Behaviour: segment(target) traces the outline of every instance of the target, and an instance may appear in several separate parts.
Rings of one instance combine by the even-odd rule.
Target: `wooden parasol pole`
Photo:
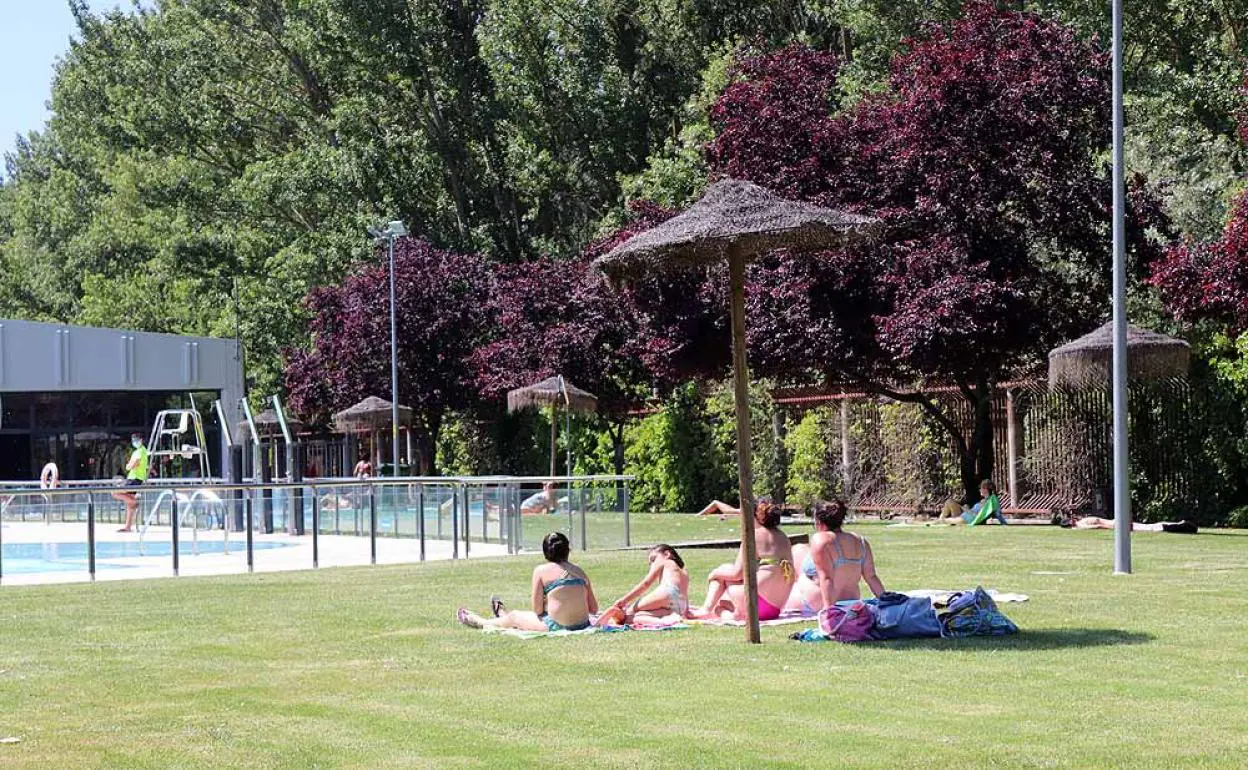
[[[551,419],[550,476],[552,480],[556,476],[557,466],[557,407],[552,402],[550,421]]]
[[[731,290],[730,298],[737,450],[742,541],[745,549],[744,581],[747,607],[746,639],[750,643],[761,643],[758,612],[757,567],[757,552],[754,530],[754,505],[752,486],[750,416],[748,386],[749,380],[746,355],[744,289],[745,271],[745,257],[737,248],[730,248],[729,263]]]

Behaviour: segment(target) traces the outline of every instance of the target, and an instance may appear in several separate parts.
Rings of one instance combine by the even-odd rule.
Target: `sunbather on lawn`
[[[972,507],[963,511],[958,515],[950,515],[948,510],[943,511],[938,521],[954,525],[964,524],[968,526],[976,526],[989,523],[994,520],[1003,525],[1009,524],[1003,514],[999,497],[997,496],[994,482],[988,478],[981,482],[979,491],[982,499]]]
[[[484,618],[464,608],[459,608],[455,617],[462,623],[474,628],[511,628],[530,631],[582,630],[591,627],[590,615],[598,613],[598,605],[593,588],[585,572],[578,566],[569,561],[570,543],[566,535],[556,531],[543,538],[543,554],[548,562],[535,568],[532,575],[532,610],[507,610],[496,596],[491,598],[492,618]]]
[[[773,620],[778,618],[790,594],[794,579],[792,547],[788,537],[779,527],[781,516],[780,510],[769,497],[759,499],[755,512],[755,537],[757,553],[757,579],[759,620]],[[707,595],[701,607],[690,610],[690,617],[745,620],[747,616],[744,584],[746,563],[743,543],[733,563],[721,565],[709,574]]]
[[[630,591],[606,610],[598,621],[599,625],[644,622],[657,622],[674,617],[684,619],[689,607],[688,595],[689,578],[682,559],[671,545],[661,544],[651,549],[647,555],[650,566],[646,576]],[[658,581],[658,585],[653,591],[649,589]]]
[[[1162,522],[1150,523],[1132,522],[1131,530],[1135,532],[1162,532],[1186,534],[1198,534],[1198,526],[1186,520],[1175,522]],[[1071,518],[1068,527],[1079,529],[1114,529],[1116,520],[1092,516]]]
[[[821,607],[830,607],[838,601],[861,599],[860,583],[865,582],[877,598],[884,592],[884,587],[876,572],[871,547],[866,538],[841,530],[848,509],[843,501],[831,503],[817,503],[812,510],[816,532],[810,537],[810,560],[802,565],[802,571],[808,575],[813,570],[819,589]]]

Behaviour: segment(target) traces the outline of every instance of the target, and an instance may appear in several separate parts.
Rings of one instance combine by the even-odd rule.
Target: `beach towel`
[[[539,631],[532,631],[517,629],[507,629],[486,627],[479,630],[489,634],[500,635],[521,639],[531,639],[549,637],[561,637],[628,632],[658,632],[679,630],[690,628],[685,622],[665,625],[605,626],[592,626],[588,628],[579,630]]]

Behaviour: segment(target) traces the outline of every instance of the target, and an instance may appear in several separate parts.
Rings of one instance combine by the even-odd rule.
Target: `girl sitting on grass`
[[[650,567],[645,577],[630,591],[606,610],[598,621],[598,625],[644,622],[658,622],[673,615],[683,619],[688,611],[688,592],[689,578],[682,559],[674,548],[666,544],[659,544],[650,549],[647,556]],[[657,580],[659,585],[652,591],[646,593]]]
[[[462,624],[475,628],[512,628],[529,631],[574,631],[590,628],[590,615],[598,613],[598,603],[588,577],[580,567],[568,561],[571,546],[567,536],[559,532],[553,532],[543,538],[542,549],[547,562],[535,568],[532,575],[532,611],[522,610],[507,611],[497,596],[491,597],[492,618],[484,618],[462,607],[458,609],[456,617]]]

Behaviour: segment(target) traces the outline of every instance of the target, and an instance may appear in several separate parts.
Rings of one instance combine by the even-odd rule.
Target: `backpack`
[[[871,606],[861,601],[855,601],[851,603],[839,603],[821,610],[818,616],[820,629],[828,638],[843,642],[858,642],[871,640],[871,632],[875,619],[874,612]]]
[[[1000,612],[991,596],[980,586],[972,591],[958,592],[950,597],[944,610],[938,614],[942,637],[993,636],[1015,634],[1020,630],[1010,619]]]

